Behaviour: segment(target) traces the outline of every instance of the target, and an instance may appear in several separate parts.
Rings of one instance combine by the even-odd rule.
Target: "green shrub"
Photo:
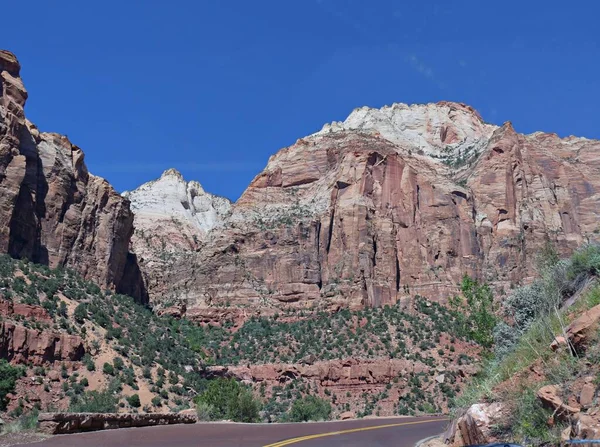
[[[83,324],[85,319],[88,317],[87,306],[85,303],[80,303],[75,309],[74,314],[74,318],[77,323],[82,324]]]
[[[580,248],[572,255],[568,275],[569,279],[573,280],[587,276],[596,276],[600,274],[600,245],[596,244],[586,244]]]
[[[456,297],[450,299],[450,305],[455,312],[458,322],[458,331],[486,348],[490,348],[493,344],[494,340],[493,331],[498,321],[495,312],[493,297],[491,290],[487,284],[480,284],[475,280],[465,275],[461,283],[461,289],[464,299]]]
[[[205,391],[194,399],[197,408],[204,403],[212,408],[210,415],[211,419],[229,419],[239,422],[256,422],[259,418],[260,403],[253,396],[251,391],[233,379],[220,379],[210,380]]]
[[[90,391],[83,393],[79,396],[74,396],[71,400],[69,411],[72,412],[108,413],[117,412],[118,397],[109,389],[101,391]]]
[[[308,395],[300,399],[295,400],[287,416],[287,420],[294,422],[329,420],[331,416],[332,409],[331,405],[328,401],[312,395]]]
[[[494,329],[493,335],[494,337],[494,354],[497,359],[502,359],[512,351],[518,342],[521,332],[515,328],[510,326],[504,322],[500,322]]]
[[[119,357],[115,357],[113,361],[113,363],[114,369],[119,370],[123,370],[124,366],[124,364],[123,360]]]
[[[196,404],[196,408],[197,416],[199,421],[212,421],[214,412],[215,411],[213,406],[205,402],[199,402]]]
[[[30,431],[36,429],[38,422],[39,410],[35,408],[33,410],[27,413],[22,414],[15,420],[5,425],[2,429],[3,434],[8,433],[13,433],[20,432],[26,430]]]
[[[514,318],[515,324],[520,331],[524,331],[532,324],[535,319],[551,312],[559,303],[555,302],[553,295],[546,292],[544,285],[540,280],[533,283],[533,284],[517,288],[505,301],[505,312]]]
[[[103,366],[103,370],[104,374],[113,375],[115,374],[114,367],[110,363],[106,362],[105,362]]]
[[[0,359],[0,410],[5,410],[7,403],[6,396],[14,391],[17,380],[24,374],[24,368],[20,367],[14,367],[8,363],[5,359]]]
[[[130,406],[135,408],[139,408],[141,405],[140,399],[138,394],[134,394],[126,398]]]

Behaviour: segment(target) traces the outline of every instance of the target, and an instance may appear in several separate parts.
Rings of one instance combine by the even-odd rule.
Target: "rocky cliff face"
[[[0,251],[54,267],[61,266],[71,267],[101,286],[132,294],[143,301],[147,298],[134,254],[129,253],[129,243],[133,228],[133,218],[128,201],[123,198],[103,179],[89,174],[85,165],[83,152],[63,135],[41,132],[25,118],[24,109],[27,94],[20,77],[20,66],[14,55],[6,51],[0,51]]]
[[[380,109],[361,108],[354,111],[344,123],[334,123],[276,153],[218,225],[197,229],[197,238],[204,242],[195,249],[173,260],[167,296],[187,307],[188,316],[206,321],[245,307],[275,308],[282,305],[307,306],[377,306],[409,299],[417,293],[440,301],[452,293],[464,272],[506,288],[531,276],[536,254],[549,239],[564,255],[598,232],[597,215],[600,185],[598,141],[540,133],[525,135],[516,133],[509,122],[500,127],[485,123],[473,109],[462,104],[444,103],[410,106],[398,104]],[[138,221],[140,232],[154,224],[152,219]],[[190,243],[171,239],[181,253]],[[175,222],[165,233],[179,234]],[[133,206],[143,209],[132,192]],[[142,250],[139,240],[133,247],[136,252]],[[169,220],[161,217],[164,226]]]
[[[133,235],[132,242],[144,275],[144,282],[153,295],[164,295],[172,288],[173,265],[183,264],[195,256],[195,252],[205,244],[207,236],[214,228],[220,227],[230,214],[231,202],[227,199],[207,193],[197,181],[186,182],[179,172],[170,168],[157,180],[146,183],[133,191],[126,191],[122,195],[131,201],[131,207],[134,214],[134,225],[136,230]]]

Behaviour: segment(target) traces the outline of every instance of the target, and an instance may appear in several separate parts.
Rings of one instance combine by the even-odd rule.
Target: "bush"
[[[308,395],[301,399],[295,400],[288,414],[287,419],[292,422],[318,421],[323,420],[329,420],[331,417],[332,408],[329,402],[316,396]]]
[[[463,334],[486,348],[490,348],[494,342],[493,331],[497,323],[497,318],[494,312],[494,307],[493,296],[491,290],[487,284],[480,284],[475,280],[466,275],[464,275],[461,285],[461,290],[464,297],[464,301],[458,297],[450,298],[450,305],[456,313],[458,320],[458,330]]]
[[[258,401],[253,397],[252,392],[233,379],[223,379],[219,378],[209,382],[205,392],[197,396],[194,400],[198,409],[203,404],[212,407],[210,414],[210,419],[229,419],[239,422],[258,422],[260,405]]]
[[[113,367],[114,366],[107,362],[105,362],[103,366],[103,370],[104,374],[113,375],[114,375],[115,372]]]
[[[543,284],[540,280],[530,285],[521,287],[515,290],[513,294],[507,298],[505,303],[506,309],[506,313],[512,316],[518,329],[522,331],[526,330],[533,322],[537,318],[551,312],[558,303],[555,303],[551,294],[547,293]]]
[[[82,394],[81,396],[72,398],[69,409],[70,412],[110,413],[118,411],[117,410],[118,399],[111,390],[107,390],[101,391],[89,391]]]
[[[583,246],[574,253],[571,258],[571,264],[568,273],[569,279],[576,280],[583,277],[596,276],[600,274],[600,245],[596,244],[588,244]]]
[[[87,309],[87,305],[84,303],[80,303],[75,309],[74,314],[74,318],[77,323],[82,324],[83,324],[88,315]]]
[[[200,421],[211,421],[213,418],[214,411],[214,407],[211,405],[207,403],[203,402],[198,402],[196,406],[196,410],[198,419]]]
[[[124,368],[124,364],[123,360],[119,357],[115,357],[113,361],[113,363],[114,369],[118,370],[122,370]]]
[[[9,423],[5,425],[2,429],[3,434],[20,432],[26,430],[33,430],[37,428],[39,412],[40,411],[34,408],[33,410],[28,413],[23,414],[19,416],[16,420]]]
[[[5,360],[1,358],[0,363],[0,410],[5,410],[7,403],[6,396],[14,391],[17,379],[19,379],[24,373],[24,369],[20,367],[14,367]]]
[[[138,394],[134,394],[126,398],[130,406],[135,408],[139,408],[141,405],[140,399]]]
[[[511,327],[504,322],[500,322],[494,329],[494,353],[497,359],[502,359],[514,349],[519,339],[521,332],[515,328]]]

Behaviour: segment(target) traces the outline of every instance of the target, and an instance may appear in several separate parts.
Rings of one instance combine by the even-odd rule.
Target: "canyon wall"
[[[133,217],[128,201],[118,194],[107,181],[88,172],[82,150],[70,142],[67,137],[53,133],[40,132],[25,116],[24,109],[27,93],[20,76],[20,65],[12,53],[0,50],[0,252],[7,253],[14,257],[23,258],[55,268],[61,266],[72,268],[102,287],[134,295],[139,300],[146,301],[147,297],[135,255],[129,252],[130,237],[133,232]]]
[[[198,244],[193,248],[168,236],[173,245],[156,247],[154,254],[144,252],[145,262],[160,257],[167,260],[168,269],[161,268],[161,280],[150,287],[151,300],[158,306],[179,306],[188,317],[207,322],[255,311],[271,312],[282,306],[327,308],[377,306],[413,299],[416,294],[441,301],[458,292],[458,284],[465,273],[491,283],[501,292],[533,276],[537,257],[550,241],[562,255],[598,235],[600,145],[599,141],[541,133],[519,135],[509,122],[500,127],[486,123],[475,110],[462,104],[443,102],[434,104],[408,106],[401,103],[379,109],[362,108],[354,111],[346,121],[329,124],[319,131],[276,153],[230,210],[196,232]],[[173,234],[178,230],[163,217],[161,230],[154,227],[154,234]],[[144,232],[152,220],[136,218],[136,231]],[[131,194],[135,209],[143,209],[143,203],[138,203]],[[133,251],[143,252],[140,237]]]

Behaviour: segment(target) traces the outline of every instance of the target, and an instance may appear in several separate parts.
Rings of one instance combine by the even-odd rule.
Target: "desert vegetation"
[[[57,363],[24,368],[2,363],[4,396],[15,389],[26,396],[40,394],[43,398],[35,403],[24,400],[8,409],[14,418],[31,412],[67,408],[71,411],[101,412],[118,411],[146,412],[177,411],[195,404],[201,418],[209,420],[226,418],[241,421],[273,420],[286,421],[327,419],[351,408],[358,409],[357,416],[380,414],[382,400],[394,399],[393,414],[414,414],[440,411],[439,403],[431,397],[435,394],[448,401],[460,391],[458,374],[448,370],[444,384],[434,381],[430,373],[419,372],[406,377],[408,390],[400,396],[395,389],[404,383],[395,382],[377,392],[352,397],[300,380],[264,391],[258,384],[252,388],[228,379],[207,379],[204,370],[211,365],[227,365],[337,360],[349,358],[367,359],[404,359],[432,369],[452,364],[469,365],[475,361],[478,350],[472,333],[467,332],[459,310],[453,310],[418,296],[407,306],[398,305],[355,311],[345,309],[333,314],[322,312],[285,311],[270,317],[252,317],[234,331],[228,327],[200,326],[183,319],[157,315],[130,297],[105,291],[68,269],[54,269],[0,255],[0,286],[5,300],[43,308],[51,318],[38,320],[17,315],[9,316],[18,324],[40,331],[52,331],[81,337],[86,351],[80,361]],[[455,350],[460,343],[472,346],[473,356]],[[19,377],[24,374],[33,385],[20,386]],[[58,404],[52,403],[50,398],[58,397]],[[48,378],[52,371],[56,380]]]
[[[486,360],[481,372],[454,402],[454,412],[456,417],[475,402],[504,402],[510,410],[500,426],[494,428],[495,433],[502,438],[537,444],[558,442],[561,432],[570,424],[567,418],[544,406],[536,393],[544,385],[558,385],[564,394],[560,398],[569,399],[569,390],[586,377],[595,377],[595,383],[600,383],[600,369],[597,364],[600,357],[600,345],[596,339],[589,341],[587,350],[578,350],[571,346],[561,349],[550,347],[559,335],[566,337],[565,330],[569,323],[583,312],[600,304],[600,286],[597,281],[600,270],[600,245],[590,244],[580,248],[569,259],[561,260],[550,245],[541,253],[538,261],[539,279],[528,285],[515,289],[504,302],[500,313],[504,318],[493,329],[493,351]]]

